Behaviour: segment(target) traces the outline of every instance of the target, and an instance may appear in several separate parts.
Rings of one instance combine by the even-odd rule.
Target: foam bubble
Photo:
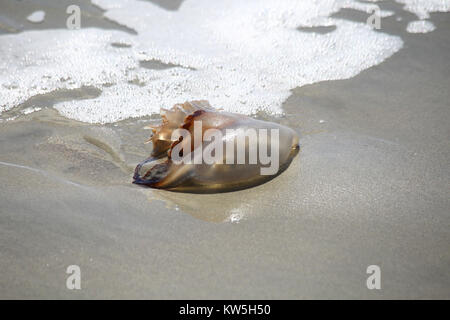
[[[27,20],[33,23],[40,23],[44,21],[45,17],[45,12],[40,10],[34,12],[27,17]]]
[[[419,21],[413,21],[408,23],[407,28],[407,32],[412,33],[427,33],[432,31],[435,30],[435,27],[433,23],[429,21],[421,20],[417,20]]]
[[[235,0],[214,2],[208,0],[184,1],[178,11],[170,11],[146,1],[126,0],[111,1],[93,0],[95,4],[106,10],[106,17],[137,31],[137,36],[118,31],[94,29],[30,31],[17,34],[0,36],[0,111],[18,106],[33,96],[63,89],[74,89],[89,85],[102,91],[98,97],[59,102],[54,106],[64,115],[81,121],[104,123],[151,114],[159,111],[159,107],[169,107],[175,103],[193,99],[208,99],[212,105],[229,111],[251,114],[262,110],[274,114],[282,113],[281,105],[289,96],[292,88],[321,81],[350,78],[363,70],[380,63],[403,47],[399,37],[377,32],[365,24],[330,17],[342,8],[352,7],[365,12],[373,10],[373,4],[344,0],[292,0],[280,1],[274,0],[246,1]],[[333,31],[322,34],[301,31],[301,26],[337,26]],[[139,64],[144,61],[160,61],[165,68],[148,69]]]

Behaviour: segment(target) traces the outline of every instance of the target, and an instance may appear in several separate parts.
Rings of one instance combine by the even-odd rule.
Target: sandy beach
[[[144,125],[159,120],[156,115],[127,119],[109,124],[91,124],[69,119],[51,107],[59,101],[85,99],[99,95],[95,89],[88,87],[35,96],[22,105],[0,113],[0,299],[108,299],[112,298],[143,299],[417,299],[450,299],[450,13],[432,13],[430,19],[437,29],[425,34],[406,33],[406,25],[417,18],[394,2],[379,2],[380,8],[394,11],[395,15],[382,19],[380,32],[401,37],[404,46],[391,57],[349,79],[321,82],[296,88],[282,106],[284,114],[278,117],[260,113],[257,117],[286,125],[299,132],[301,150],[288,169],[275,179],[251,189],[221,194],[184,194],[139,187],[131,183],[134,166],[150,154],[151,145],[144,143],[150,134]],[[32,30],[65,28],[65,14],[49,1],[7,1],[0,3],[0,36]],[[102,10],[82,0],[80,6],[86,18],[83,26],[132,32],[124,26],[103,17]],[[82,275],[81,290],[68,290],[66,268],[70,265],[80,265]],[[381,267],[382,290],[367,290],[368,265],[377,265]],[[366,21],[368,14],[344,8],[335,17],[356,21]],[[39,24],[28,23],[25,16],[39,8],[47,10],[45,21]],[[166,9],[175,11],[182,2],[174,0]],[[42,108],[27,115],[20,111],[31,107]],[[60,1],[61,9],[74,1]]]

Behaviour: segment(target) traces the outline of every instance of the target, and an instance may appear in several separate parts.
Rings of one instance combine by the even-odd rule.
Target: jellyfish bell
[[[192,101],[174,105],[170,110],[162,109],[162,122],[160,126],[152,127],[153,134],[149,141],[153,143],[153,150],[149,158],[137,165],[133,179],[133,183],[159,189],[166,189],[172,191],[200,193],[213,193],[240,190],[258,185],[274,178],[286,169],[299,150],[299,138],[296,132],[290,128],[276,123],[258,120],[244,115],[220,111],[211,107],[207,101]]]

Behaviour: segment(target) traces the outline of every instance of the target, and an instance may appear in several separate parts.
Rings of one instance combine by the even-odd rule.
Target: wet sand
[[[131,184],[132,169],[151,151],[151,146],[143,144],[149,133],[141,128],[156,117],[132,119],[109,125],[89,125],[64,118],[50,107],[55,100],[66,98],[84,98],[94,94],[89,88],[39,97],[22,108],[37,104],[43,110],[26,115],[15,109],[1,115],[0,132],[0,252],[0,298],[182,298],[227,299],[369,298],[450,298],[450,202],[449,198],[450,124],[450,19],[448,14],[431,14],[436,31],[426,34],[412,35],[405,32],[407,22],[415,19],[396,5],[380,3],[382,8],[392,10],[404,18],[401,22],[390,16],[382,20],[382,31],[401,36],[405,44],[403,49],[386,61],[348,80],[328,81],[295,89],[284,105],[285,116],[273,120],[289,125],[301,134],[301,152],[283,174],[264,185],[238,192],[210,195],[193,195],[146,189]],[[65,268],[73,264],[81,266],[81,290],[67,290]],[[381,266],[381,290],[368,290],[366,268],[373,264]],[[22,7],[7,15],[16,28],[27,11]],[[115,29],[97,13],[92,26]],[[362,19],[350,9],[339,13],[345,19]],[[38,28],[55,27],[50,17]]]

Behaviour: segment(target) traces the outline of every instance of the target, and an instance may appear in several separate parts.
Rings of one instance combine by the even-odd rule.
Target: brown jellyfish
[[[211,193],[233,191],[256,186],[274,178],[286,169],[299,150],[299,138],[296,132],[290,128],[276,123],[254,119],[244,115],[220,111],[211,107],[207,101],[193,101],[174,105],[170,110],[162,109],[162,125],[151,127],[153,134],[149,141],[153,143],[153,150],[149,158],[137,165],[133,179],[133,183],[159,189],[166,189],[172,191],[199,193]]]

